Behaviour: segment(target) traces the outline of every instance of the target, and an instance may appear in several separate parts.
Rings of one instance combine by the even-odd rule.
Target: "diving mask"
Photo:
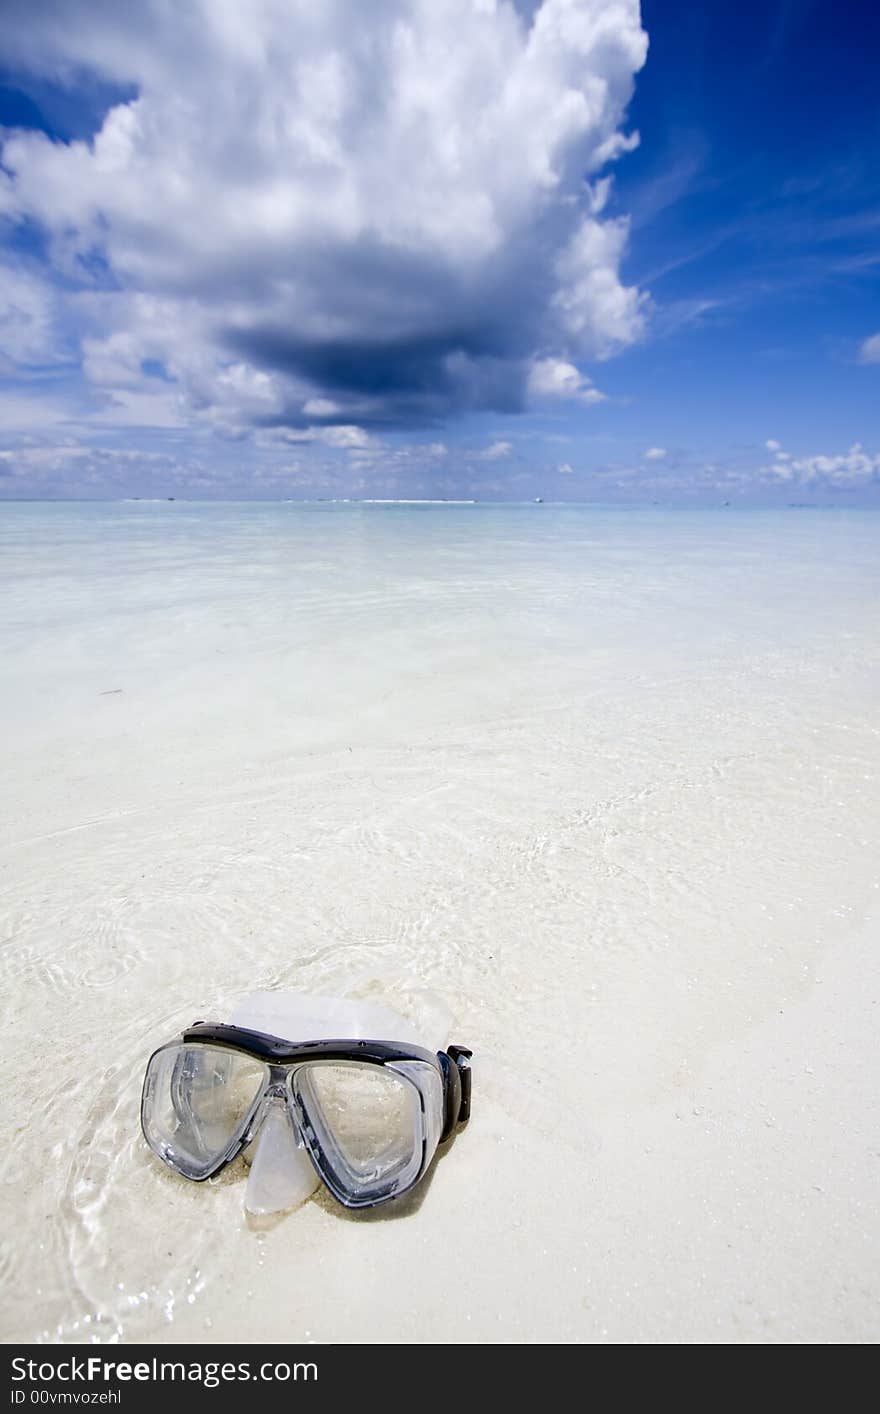
[[[315,1174],[345,1208],[364,1208],[388,1201],[412,1189],[426,1173],[439,1143],[468,1119],[470,1107],[470,1051],[456,1045],[437,1052],[406,1042],[342,1039],[295,1042],[237,1025],[198,1022],[156,1051],[147,1065],[141,1104],[142,1130],[151,1149],[175,1172],[196,1182],[218,1175],[251,1142],[273,1125],[286,1135],[291,1157],[304,1150]]]

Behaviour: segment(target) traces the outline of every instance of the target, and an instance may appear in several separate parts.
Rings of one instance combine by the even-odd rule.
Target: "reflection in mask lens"
[[[257,1059],[223,1048],[199,1043],[166,1047],[153,1058],[146,1079],[143,1102],[143,1118],[146,1137],[156,1153],[190,1177],[205,1177],[216,1167],[242,1132],[268,1076],[267,1067]]]
[[[341,1062],[322,1062],[305,1065],[296,1076],[296,1087],[326,1160],[338,1183],[349,1197],[366,1201],[380,1191],[401,1186],[421,1165],[422,1140],[418,1091],[411,1083],[379,1065]]]

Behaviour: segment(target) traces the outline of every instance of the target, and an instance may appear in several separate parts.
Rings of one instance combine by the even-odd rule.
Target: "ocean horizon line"
[[[782,511],[786,510],[861,511],[876,513],[880,508],[877,501],[773,501],[745,499],[716,501],[686,499],[642,500],[581,500],[482,498],[439,498],[221,497],[166,495],[134,497],[24,497],[0,496],[0,505],[154,505],[225,506],[319,506],[388,508],[484,508],[539,509],[558,508],[605,510]]]

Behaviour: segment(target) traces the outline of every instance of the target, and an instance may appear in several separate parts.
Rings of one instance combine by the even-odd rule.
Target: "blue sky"
[[[880,496],[880,86],[876,83],[880,14],[865,3],[739,3],[616,0],[392,1],[374,9],[341,0],[316,9],[302,0],[168,6],[149,0],[132,12],[107,0],[8,0],[0,52],[0,496],[456,496],[873,504]]]

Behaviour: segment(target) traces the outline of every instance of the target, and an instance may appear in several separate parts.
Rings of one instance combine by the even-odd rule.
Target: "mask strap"
[[[451,1044],[446,1051],[438,1053],[445,1080],[445,1112],[444,1125],[440,1138],[441,1142],[447,1138],[458,1125],[466,1123],[470,1117],[471,1103],[471,1073],[469,1062],[472,1056],[472,1050]]]

